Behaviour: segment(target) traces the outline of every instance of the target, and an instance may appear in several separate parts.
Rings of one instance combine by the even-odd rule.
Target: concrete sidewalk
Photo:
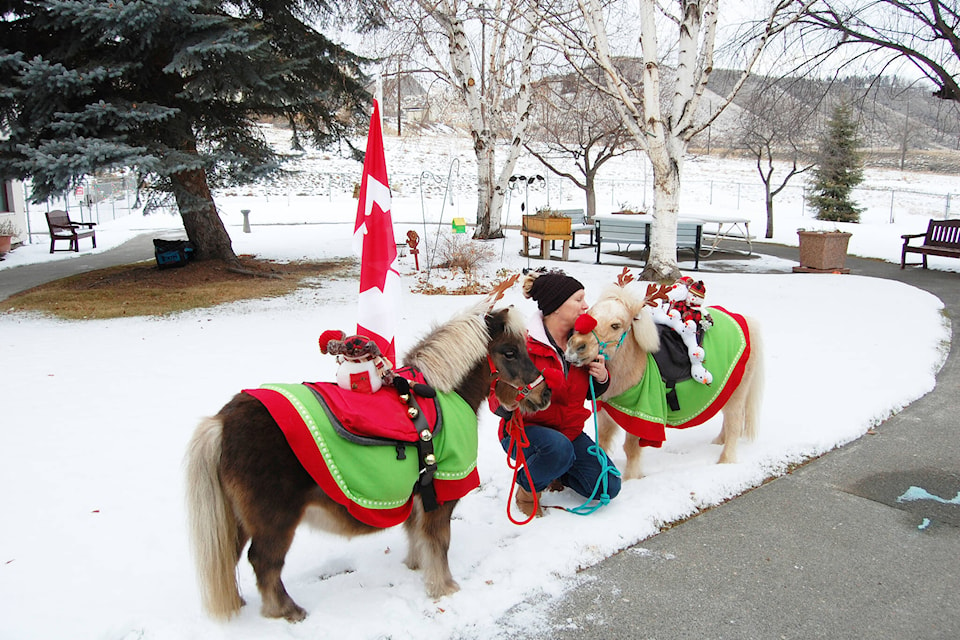
[[[0,300],[4,300],[12,295],[42,284],[66,277],[99,269],[153,259],[154,255],[153,238],[158,236],[158,230],[141,234],[112,249],[93,254],[58,252],[59,257],[51,261],[0,269]]]
[[[943,301],[952,324],[952,347],[934,390],[876,428],[876,435],[867,435],[758,488],[669,529],[583,572],[583,584],[556,602],[533,598],[506,617],[503,628],[509,628],[511,615],[524,616],[524,610],[546,608],[551,623],[535,639],[804,639],[955,639],[960,637],[960,356],[957,349],[960,324],[960,274],[907,268],[878,261],[848,258],[852,274],[899,280],[933,293]],[[860,301],[873,313],[902,313],[895,300]],[[795,261],[797,248],[755,245],[756,250]],[[928,499],[897,502],[911,488]]]

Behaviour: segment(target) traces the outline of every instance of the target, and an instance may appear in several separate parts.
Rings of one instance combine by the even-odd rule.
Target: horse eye
[[[510,359],[512,359],[516,357],[517,353],[517,351],[513,349],[508,349],[503,352],[504,357]]]
[[[614,330],[618,330],[620,329],[622,325],[619,323],[613,323],[610,327]]]

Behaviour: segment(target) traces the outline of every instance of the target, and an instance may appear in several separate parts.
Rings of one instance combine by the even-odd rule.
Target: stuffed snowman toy
[[[691,368],[691,377],[698,382],[707,385],[712,384],[713,376],[703,365],[706,355],[705,351],[701,345],[702,331],[712,326],[712,319],[700,310],[705,294],[705,287],[702,281],[694,281],[689,277],[683,277],[675,283],[667,293],[666,302],[658,300],[652,310],[652,315],[655,323],[668,326],[680,336],[687,350]]]
[[[390,384],[393,378],[392,363],[381,355],[379,348],[373,340],[361,335],[346,336],[343,331],[329,330],[320,335],[319,344],[322,353],[335,355],[339,366],[336,377],[338,386],[346,390],[364,393],[374,393],[380,390],[384,383]]]

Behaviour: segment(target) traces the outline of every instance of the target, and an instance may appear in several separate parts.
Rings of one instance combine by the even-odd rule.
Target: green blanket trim
[[[419,463],[415,445],[409,444],[406,459],[398,461],[395,446],[368,446],[351,443],[338,435],[312,391],[302,384],[266,384],[261,387],[282,394],[299,413],[314,439],[318,450],[337,485],[350,500],[363,507],[371,509],[393,509],[404,505],[410,498],[412,488],[419,475]],[[436,480],[461,480],[469,476],[477,466],[478,434],[476,414],[457,393],[437,393],[444,424],[433,442],[438,462],[438,469],[434,476]]]
[[[638,384],[606,402],[617,410],[640,419],[672,426],[681,425],[695,418],[712,405],[722,392],[747,346],[746,337],[740,326],[729,314],[712,307],[708,309],[715,325],[704,333],[703,344],[706,354],[704,365],[713,375],[715,381],[708,386],[689,379],[677,384],[676,389],[681,407],[679,411],[670,411],[665,400],[666,388],[652,354],[648,354],[645,374]]]

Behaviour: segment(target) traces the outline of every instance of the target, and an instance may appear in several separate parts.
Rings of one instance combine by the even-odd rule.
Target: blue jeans
[[[529,424],[525,429],[530,444],[524,451],[527,468],[533,481],[536,491],[543,491],[554,479],[559,479],[565,487],[569,487],[582,496],[588,498],[593,494],[602,470],[600,460],[587,449],[595,444],[587,434],[581,432],[572,443],[564,434],[551,428]],[[607,493],[611,499],[617,496],[621,487],[621,478],[607,471]],[[518,482],[526,491],[531,491],[525,472],[522,469],[518,475]],[[508,451],[511,439],[505,438],[501,440],[502,448],[515,458],[514,451]],[[609,466],[613,467],[613,463],[608,461]]]

